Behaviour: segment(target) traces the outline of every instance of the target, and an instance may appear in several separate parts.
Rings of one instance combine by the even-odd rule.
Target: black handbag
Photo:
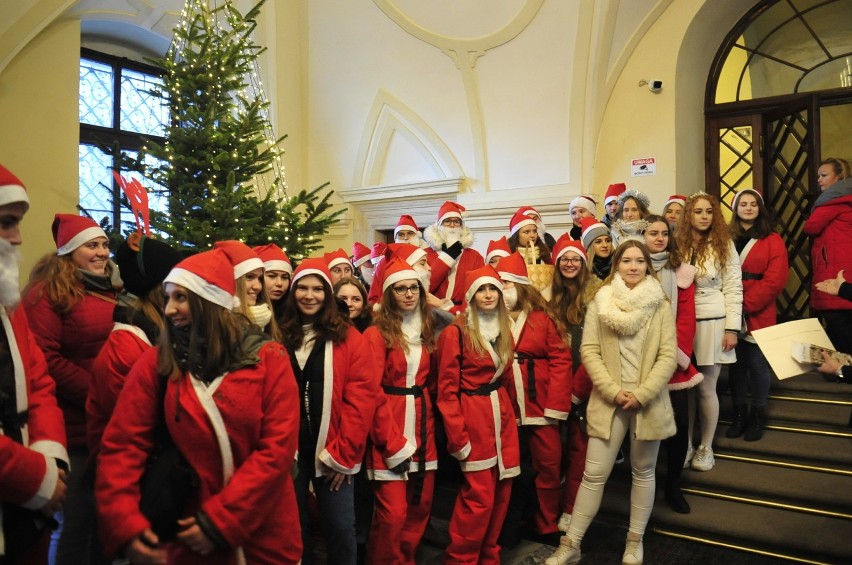
[[[151,527],[162,543],[171,541],[176,537],[179,527],[176,521],[181,517],[190,498],[197,493],[199,483],[197,474],[173,442],[166,425],[164,413],[164,403],[167,381],[167,377],[161,377],[158,393],[158,417],[154,435],[155,443],[146,463],[146,468],[140,483],[140,510],[151,523]]]

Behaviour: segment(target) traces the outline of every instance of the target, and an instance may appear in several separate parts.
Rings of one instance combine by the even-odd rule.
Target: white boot
[[[632,540],[628,537],[626,541],[626,547],[623,556],[622,565],[643,565],[643,543],[641,538],[638,540]]]
[[[545,565],[569,565],[578,563],[581,558],[580,548],[574,546],[570,538],[563,536],[560,541],[560,545],[550,557],[545,561]]]

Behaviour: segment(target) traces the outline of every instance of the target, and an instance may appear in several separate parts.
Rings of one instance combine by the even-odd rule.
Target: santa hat
[[[557,240],[554,246],[551,257],[553,264],[557,265],[560,258],[563,255],[570,252],[580,257],[585,263],[588,260],[586,251],[580,240],[571,240],[569,234],[566,233]]]
[[[581,218],[581,225],[582,229],[581,238],[584,248],[589,249],[592,243],[599,237],[610,234],[610,230],[606,225],[594,218]]]
[[[419,238],[422,234],[418,228],[417,225],[412,216],[408,215],[401,215],[394,229],[394,237],[402,230],[406,230],[414,232]]]
[[[680,204],[683,207],[685,207],[686,201],[686,197],[682,195],[675,194],[670,196],[666,201],[663,207],[664,211],[668,205],[674,203]]]
[[[496,240],[491,240],[488,245],[485,260],[487,265],[494,256],[505,257],[509,256],[511,252],[506,236],[504,236]]]
[[[101,237],[107,237],[105,232],[99,225],[89,218],[73,214],[61,214],[56,214],[52,226],[53,238],[57,248],[57,255],[61,256],[69,254],[90,240]]]
[[[497,269],[498,274],[502,280],[519,284],[530,285],[526,263],[520,253],[516,252],[500,260]]]
[[[509,229],[509,235],[511,236],[518,232],[522,227],[530,225],[535,226],[535,221],[525,214],[519,209],[512,217],[510,220]]]
[[[0,164],[0,206],[20,202],[25,204],[25,210],[29,209],[29,199],[25,188],[22,182],[9,170]]]
[[[164,283],[171,283],[179,285],[208,301],[230,310],[238,306],[239,300],[235,296],[235,281],[230,260],[222,249],[214,249],[188,257],[174,267],[164,279]]]
[[[623,205],[626,200],[632,198],[639,202],[643,203],[646,209],[650,209],[650,200],[648,196],[641,192],[635,189],[628,189],[618,196],[619,205]]]
[[[125,289],[136,296],[142,297],[161,284],[172,269],[184,258],[183,254],[173,248],[166,243],[149,237],[143,237],[139,240],[138,251],[130,247],[127,241],[119,245],[115,254],[115,261],[119,268],[119,272]]]
[[[581,207],[586,209],[594,216],[598,215],[597,214],[596,202],[592,196],[588,195],[580,195],[572,200],[569,205],[569,214],[576,207]]]
[[[326,261],[329,271],[334,267],[346,263],[351,266],[351,262],[348,255],[344,249],[340,248],[338,250],[324,254],[324,260]]]
[[[489,265],[486,265],[477,269],[465,273],[465,299],[467,303],[471,302],[474,296],[481,286],[487,284],[491,284],[498,288],[501,293],[503,292],[503,286],[498,274],[494,268]]]
[[[383,293],[388,288],[399,281],[412,279],[419,280],[419,274],[406,262],[398,257],[393,257],[387,264],[384,270],[384,279],[382,285]]]
[[[741,190],[736,193],[732,202],[731,208],[735,214],[738,205],[738,201],[741,195],[746,193],[754,195],[759,203],[763,203],[763,198],[761,194],[756,190],[751,188],[747,188]]]
[[[617,183],[613,184],[610,184],[607,189],[605,194],[604,203],[606,205],[612,201],[617,199],[619,195],[623,193],[627,188],[625,183]]]
[[[458,203],[450,201],[445,201],[445,203],[440,207],[438,215],[437,225],[441,225],[444,220],[451,218],[457,218],[462,219],[466,208]]]
[[[293,268],[288,256],[277,244],[271,243],[261,246],[257,246],[253,248],[254,252],[258,255],[263,262],[264,271],[282,271],[293,275]]]
[[[386,258],[399,258],[404,261],[409,265],[413,267],[416,263],[426,256],[426,250],[413,244],[403,243],[398,244],[394,243],[392,244],[388,244],[385,254]]]
[[[541,216],[537,210],[534,207],[530,206],[523,206],[519,208],[517,212],[522,213],[527,216],[531,216],[536,215],[540,217]]]
[[[328,284],[329,289],[333,288],[331,281],[331,275],[325,258],[309,258],[304,260],[298,265],[292,277],[292,286],[301,278],[305,276],[312,275],[318,276]]]
[[[256,269],[263,269],[264,265],[262,260],[254,250],[242,242],[234,240],[226,240],[214,242],[214,249],[221,249],[226,255],[230,261],[233,267],[233,277],[237,279]]]
[[[383,242],[377,242],[372,245],[370,253],[370,260],[373,266],[377,265],[379,261],[383,258],[387,247],[387,244]]]
[[[370,248],[359,242],[354,242],[353,247],[353,263],[354,267],[358,268],[370,259]]]

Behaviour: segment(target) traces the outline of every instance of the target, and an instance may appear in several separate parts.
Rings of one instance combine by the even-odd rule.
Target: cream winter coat
[[[619,335],[633,335],[637,332],[644,332],[644,338],[636,342],[642,348],[637,386],[631,391],[642,407],[637,413],[635,434],[638,440],[662,440],[675,434],[675,425],[667,384],[677,365],[677,341],[672,310],[657,280],[648,276],[633,289],[628,289],[617,274],[611,283],[604,286],[598,291],[586,314],[582,345],[580,349],[583,363],[594,385],[587,409],[588,435],[606,440],[610,437],[612,423],[616,409],[615,398],[621,389],[621,356]]]

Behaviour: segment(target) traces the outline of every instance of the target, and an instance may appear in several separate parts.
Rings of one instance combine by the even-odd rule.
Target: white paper
[[[807,318],[752,331],[752,335],[778,378],[782,380],[813,371],[816,367],[811,363],[800,363],[792,356],[793,342],[801,342],[831,349],[835,349],[818,320],[814,318]]]

